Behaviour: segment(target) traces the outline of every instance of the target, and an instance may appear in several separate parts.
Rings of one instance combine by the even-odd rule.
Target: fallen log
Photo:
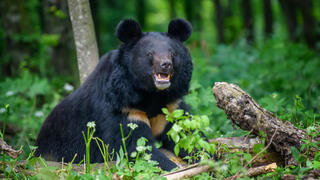
[[[266,143],[269,143],[271,137],[275,134],[273,141],[271,143],[271,147],[274,149],[284,157],[286,165],[295,165],[296,163],[291,153],[291,147],[293,146],[299,149],[303,143],[302,139],[310,139],[310,138],[305,131],[297,128],[289,122],[281,120],[274,115],[263,108],[253,100],[251,96],[236,85],[223,82],[216,82],[213,88],[213,94],[216,99],[216,103],[218,107],[224,110],[230,120],[239,127],[244,130],[252,131],[253,135],[259,136],[262,130],[266,135]],[[316,150],[311,148],[308,156],[312,159]],[[320,139],[318,136],[314,141],[319,141]]]
[[[248,169],[246,175],[249,177],[253,177],[263,174],[269,173],[275,171],[277,167],[276,163],[272,163],[270,164],[257,167],[251,168]],[[236,174],[236,175],[226,178],[226,180],[235,180],[240,178],[243,176],[240,174]]]
[[[208,165],[204,165],[194,164],[194,165],[181,169],[178,170],[174,172],[168,173],[163,175],[163,177],[165,177],[169,180],[176,180],[186,178],[190,178],[196,175],[203,173],[203,172],[214,171],[214,169],[209,167]],[[272,163],[270,164],[261,166],[248,169],[246,175],[250,177],[258,176],[259,175],[264,174],[275,171],[277,167],[276,163]],[[228,179],[236,179],[241,177],[243,175],[238,175],[227,178]]]
[[[276,163],[274,163],[266,165],[253,168],[248,169],[247,174],[250,177],[256,176],[262,174],[264,174],[275,171],[275,170],[277,167]]]
[[[208,166],[209,165],[199,165],[198,163],[193,165],[192,165],[188,167],[180,169],[174,172],[168,173],[163,175],[163,177],[167,178],[169,180],[176,180],[186,178],[190,178],[196,175],[200,174],[204,172],[208,172],[208,171],[213,169]]]

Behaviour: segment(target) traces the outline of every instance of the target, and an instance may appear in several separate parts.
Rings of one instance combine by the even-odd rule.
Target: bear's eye
[[[176,55],[176,53],[175,52],[171,52],[171,56],[173,59]]]
[[[153,53],[154,52],[151,51],[147,52],[147,56],[150,57],[154,56],[153,55]]]

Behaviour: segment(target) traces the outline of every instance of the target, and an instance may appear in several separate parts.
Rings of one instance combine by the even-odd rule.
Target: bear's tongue
[[[168,81],[170,80],[170,74],[166,74],[160,73],[157,75],[157,79],[159,80],[163,80]]]
[[[161,73],[158,73],[154,74],[155,78],[154,77],[155,83],[155,85],[158,90],[162,90],[167,89],[170,85],[171,84],[170,81],[170,74]]]

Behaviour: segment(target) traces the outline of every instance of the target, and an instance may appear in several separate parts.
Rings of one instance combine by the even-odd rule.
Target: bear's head
[[[188,21],[181,19],[175,19],[170,22],[168,26],[168,32],[164,33],[156,32],[142,32],[139,25],[136,21],[129,19],[120,22],[117,27],[116,31],[116,35],[124,44],[121,46],[120,51],[122,55],[120,63],[126,67],[134,82],[134,87],[151,92],[168,90],[173,89],[177,90],[182,88],[188,90],[189,82],[191,78],[192,70],[192,62],[188,51],[182,43],[187,40],[191,34],[192,28]]]

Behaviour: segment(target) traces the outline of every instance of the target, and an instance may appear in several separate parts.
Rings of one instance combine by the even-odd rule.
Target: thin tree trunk
[[[242,4],[243,22],[243,26],[245,31],[245,35],[248,42],[251,43],[253,42],[254,38],[254,34],[253,17],[251,4],[251,0],[242,0]]]
[[[145,10],[145,0],[136,0],[136,5],[137,17],[138,21],[142,28],[146,27],[145,26],[146,8]]]
[[[78,65],[80,76],[80,80],[82,84],[91,72],[92,72],[98,62],[99,57],[95,33],[90,7],[89,0],[68,0],[69,9],[74,35],[74,39],[76,47],[77,53]]]
[[[184,0],[184,8],[186,15],[187,21],[188,19],[191,23],[193,27],[194,31],[199,32],[201,31],[202,21],[201,12],[202,14],[202,0],[195,1],[193,0]]]
[[[168,0],[170,11],[170,15],[171,19],[175,18],[176,16],[176,11],[175,7],[176,1],[174,0]]]
[[[263,0],[264,4],[264,17],[265,25],[264,29],[266,37],[267,36],[271,36],[273,32],[273,16],[272,11],[271,0]]]
[[[284,14],[286,18],[287,27],[289,34],[289,36],[290,40],[295,41],[297,41],[297,23],[296,6],[295,2],[292,0],[279,0],[281,6],[283,10]]]
[[[214,0],[215,8],[215,10],[216,20],[215,20],[218,33],[218,42],[220,43],[224,43],[224,17],[223,6],[222,8],[220,0]]]
[[[303,21],[303,35],[305,39],[307,44],[310,48],[314,48],[316,44],[317,40],[314,35],[315,35],[314,29],[314,21],[312,0],[306,0],[302,1],[297,1],[298,5],[301,10],[302,17]]]
[[[98,0],[90,0],[90,6],[92,14],[93,21],[94,25],[97,43],[98,47],[100,47],[100,26],[99,28],[100,24],[99,11],[99,6],[101,2]]]
[[[188,0],[184,0],[184,10],[186,15],[186,19],[192,23],[194,22],[192,22],[193,20],[193,10],[192,1]]]

